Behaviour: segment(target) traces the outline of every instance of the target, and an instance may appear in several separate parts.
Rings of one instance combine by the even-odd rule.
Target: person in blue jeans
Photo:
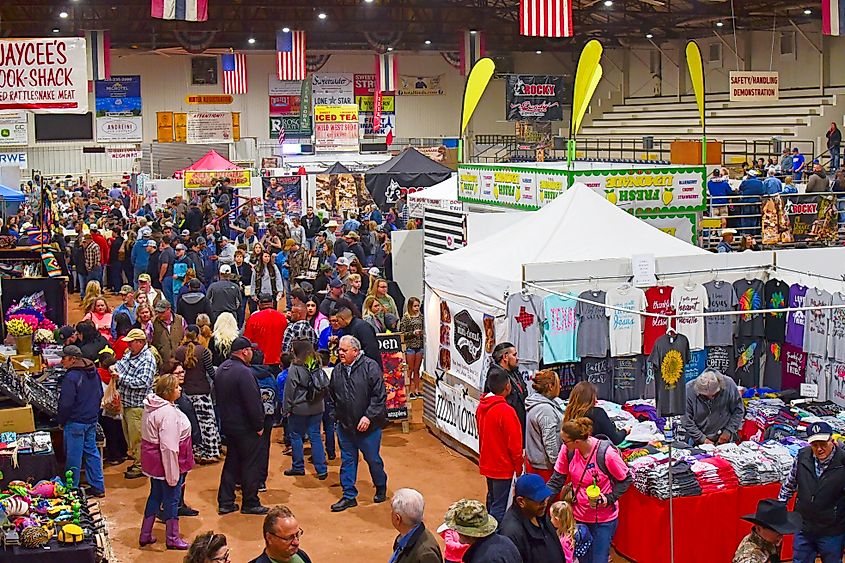
[[[836,446],[832,438],[834,429],[825,422],[817,422],[810,425],[807,431],[809,446],[800,449],[787,479],[782,485],[777,499],[786,504],[796,495],[795,509],[803,518],[802,530],[794,535],[793,559],[794,563],[814,563],[819,556],[822,563],[841,563],[845,546],[845,450]]]
[[[384,469],[384,464],[379,452],[381,444],[382,428],[387,421],[386,392],[381,366],[362,352],[360,340],[350,335],[344,335],[339,342],[339,364],[334,368],[329,388],[329,392],[335,404],[335,413],[337,424],[337,435],[341,453],[340,479],[344,496],[330,508],[335,513],[357,506],[358,491],[356,487],[359,451],[368,465],[375,489],[374,504],[387,501],[387,476]]]
[[[66,456],[66,469],[73,472],[73,487],[79,487],[80,469],[84,466],[89,487],[88,496],[103,497],[105,493],[101,454],[96,444],[96,429],[103,393],[102,384],[95,365],[91,360],[84,358],[80,348],[74,345],[64,346],[60,353],[62,367],[67,371],[61,383],[57,420],[63,427]]]
[[[287,476],[305,476],[303,437],[307,434],[311,443],[313,464],[319,480],[325,480],[328,476],[326,456],[321,437],[320,427],[324,408],[324,397],[327,391],[328,381],[312,343],[308,340],[297,340],[292,343],[293,361],[289,368],[285,386],[282,410],[283,416],[289,416],[288,427],[292,450],[292,467],[283,473]]]

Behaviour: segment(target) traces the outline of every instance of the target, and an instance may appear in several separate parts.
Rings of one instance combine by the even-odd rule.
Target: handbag
[[[103,409],[104,415],[114,418],[120,417],[122,410],[120,395],[117,389],[116,384],[117,378],[113,376],[106,387],[103,397],[101,405]]]
[[[598,448],[598,444],[593,447],[589,456],[584,466],[579,482],[578,488],[573,488],[571,476],[570,472],[568,482],[561,488],[561,500],[565,500],[574,506],[577,502],[577,493],[580,491],[581,485],[580,485],[593,457],[596,453]]]

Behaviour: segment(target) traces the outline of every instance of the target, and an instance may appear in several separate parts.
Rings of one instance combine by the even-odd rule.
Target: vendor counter
[[[750,532],[751,524],[739,518],[756,511],[758,501],[777,497],[780,490],[780,483],[752,486],[743,486],[738,489],[673,499],[674,543],[675,561],[686,563],[730,562],[742,538]],[[619,554],[637,563],[670,563],[670,538],[669,501],[645,495],[633,486],[619,500],[620,513],[619,522],[613,544]],[[785,536],[781,560],[791,560],[792,550],[792,536]]]

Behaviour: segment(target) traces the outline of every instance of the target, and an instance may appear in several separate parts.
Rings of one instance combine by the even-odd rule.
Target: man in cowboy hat
[[[733,252],[732,243],[734,239],[734,235],[738,232],[734,229],[730,228],[722,229],[721,234],[722,239],[717,246],[717,253],[726,253]]]
[[[447,527],[457,532],[461,543],[470,545],[463,557],[463,563],[470,563],[481,562],[488,563],[522,563],[523,559],[513,542],[507,537],[496,533],[498,523],[495,518],[489,515],[483,503],[473,499],[461,499],[450,506],[443,521]]]
[[[788,511],[785,504],[773,499],[763,499],[758,502],[756,513],[744,516],[741,518],[754,524],[750,533],[743,538],[736,551],[732,563],[772,563],[780,561],[781,543],[784,535],[797,533],[801,528],[802,520],[800,515]]]

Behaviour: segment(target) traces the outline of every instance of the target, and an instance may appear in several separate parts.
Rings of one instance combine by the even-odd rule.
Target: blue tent
[[[4,215],[15,214],[17,213],[21,204],[26,200],[26,196],[20,191],[6,186],[0,185],[0,202],[2,202],[2,207]]]

